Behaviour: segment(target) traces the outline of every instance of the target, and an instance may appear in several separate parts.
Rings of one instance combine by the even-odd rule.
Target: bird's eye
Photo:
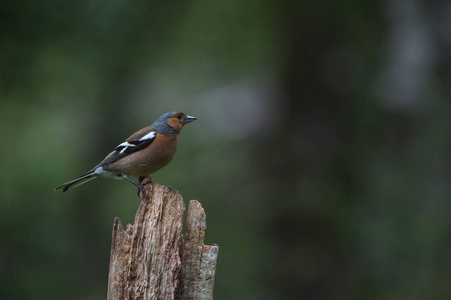
[[[176,117],[179,119],[183,118],[182,117],[181,113],[180,115],[179,113]]]

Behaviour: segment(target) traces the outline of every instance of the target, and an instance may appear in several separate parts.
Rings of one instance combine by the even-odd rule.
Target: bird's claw
[[[139,185],[138,188],[138,197],[145,198],[143,199],[148,199],[148,195],[147,195],[146,191],[142,185]]]

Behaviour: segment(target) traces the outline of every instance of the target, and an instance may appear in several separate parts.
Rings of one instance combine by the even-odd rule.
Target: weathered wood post
[[[206,226],[206,217],[203,209],[199,202],[192,200],[189,207],[186,236],[182,236],[183,219],[185,207],[182,197],[178,192],[160,184],[151,182],[149,178],[145,178],[142,183],[150,199],[142,199],[135,217],[134,225],[129,225],[124,229],[119,219],[114,218],[108,287],[108,300],[193,299],[213,299],[213,291],[214,279],[218,250],[218,246],[203,246]]]

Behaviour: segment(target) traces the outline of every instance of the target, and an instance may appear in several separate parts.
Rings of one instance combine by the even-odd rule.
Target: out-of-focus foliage
[[[446,1],[252,1],[78,1],[21,1],[2,3],[0,10],[0,171],[0,299],[102,299],[106,297],[111,231],[114,216],[131,224],[138,205],[135,187],[126,182],[99,179],[65,194],[53,192],[54,187],[90,169],[132,132],[153,122],[161,113],[178,109],[199,118],[183,130],[177,155],[171,164],[151,177],[180,191],[186,201],[196,199],[202,202],[208,217],[207,243],[219,243],[220,249],[214,299],[447,299],[451,298],[449,258],[451,254],[451,54],[451,5]]]

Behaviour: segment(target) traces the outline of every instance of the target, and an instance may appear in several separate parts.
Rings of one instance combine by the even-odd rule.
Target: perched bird
[[[118,179],[126,179],[136,185],[141,192],[146,195],[142,186],[131,179],[129,176],[142,177],[147,176],[157,171],[167,165],[173,158],[176,152],[177,147],[178,135],[181,131],[184,125],[195,120],[195,117],[189,116],[181,112],[174,111],[165,113],[161,116],[150,126],[144,128],[136,132],[120,144],[97,165],[88,172],[78,177],[55,188],[55,191],[60,190],[64,192],[85,183],[98,177],[108,177]]]

